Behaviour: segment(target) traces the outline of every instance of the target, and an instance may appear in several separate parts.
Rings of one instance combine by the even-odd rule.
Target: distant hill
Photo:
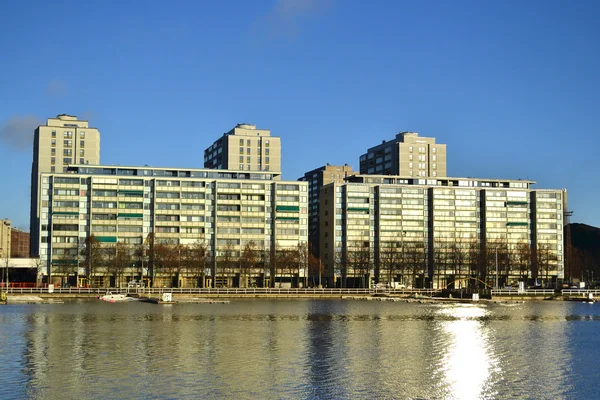
[[[571,245],[571,254],[569,260],[573,278],[578,278],[590,282],[592,278],[596,281],[600,279],[600,228],[595,227],[579,223],[573,223],[568,225],[568,229],[570,229]],[[567,231],[567,226],[565,229],[565,236]]]

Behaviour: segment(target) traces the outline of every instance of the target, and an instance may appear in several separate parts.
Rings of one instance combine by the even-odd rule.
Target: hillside
[[[583,279],[589,283],[592,279],[597,280],[600,278],[600,228],[593,227],[585,224],[577,223],[573,223],[568,226],[570,230],[571,242],[571,255],[569,258],[573,278]],[[565,227],[565,235],[567,229]]]

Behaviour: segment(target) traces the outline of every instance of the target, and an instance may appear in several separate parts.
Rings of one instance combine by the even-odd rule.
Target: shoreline
[[[591,302],[595,300],[582,297],[542,296],[529,295],[503,296],[495,296],[491,298],[481,298],[477,301],[470,298],[452,298],[409,294],[401,295],[356,295],[336,293],[328,293],[280,294],[272,293],[268,294],[262,293],[204,293],[190,294],[172,293],[173,298],[182,300],[201,297],[201,298],[212,299],[218,298],[225,299],[229,298],[234,299],[330,299],[397,302],[426,303],[519,303],[527,301],[568,301]],[[29,298],[35,297],[49,303],[53,299],[97,299],[100,295],[96,293],[53,293],[25,294],[15,293],[8,295],[8,303],[24,303]],[[152,293],[131,293],[134,297],[151,298],[157,295]]]

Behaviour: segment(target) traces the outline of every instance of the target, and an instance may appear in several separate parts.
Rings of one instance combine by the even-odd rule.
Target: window
[[[64,134],[64,138],[71,138],[72,136],[72,132],[68,131],[65,131]]]
[[[251,170],[251,165],[247,165],[247,170]]]
[[[432,169],[436,169],[437,165],[434,163],[432,167],[434,168]]]
[[[266,140],[265,143],[265,147],[269,147],[269,140]]]
[[[66,156],[71,156],[72,154],[72,150],[70,149],[64,149],[63,151],[63,155]]]
[[[64,140],[64,147],[72,147],[72,140]]]
[[[54,156],[56,155],[56,150],[57,149],[53,148],[51,150],[51,155]]]
[[[84,149],[80,149],[80,154],[78,155],[83,156],[84,156]]]
[[[251,141],[249,138],[247,141],[247,146],[251,146]]]
[[[84,159],[85,158],[80,158],[80,164],[85,164]]]
[[[55,167],[53,166],[51,166],[51,172],[55,173],[53,172],[55,172]]]
[[[432,149],[433,154],[434,153],[436,153],[436,149],[434,146]]]
[[[269,164],[270,159],[268,158],[270,157],[265,157],[265,163],[268,164]]]
[[[244,139],[239,139],[239,144],[240,146],[244,146]]]
[[[240,170],[244,170],[244,165],[242,164],[240,164],[239,167]],[[243,160],[242,161],[243,163]]]
[[[436,161],[437,160],[437,156],[435,155],[433,155],[432,158],[433,161]]]
[[[51,144],[52,147],[55,147],[56,145],[56,139],[52,139]]]
[[[72,158],[68,157],[67,158],[63,158],[63,164],[67,164],[67,165],[72,163]]]
[[[79,136],[80,136],[81,139],[84,139],[85,137],[85,132],[83,131],[81,131]]]
[[[51,157],[51,164],[54,165],[55,165],[56,160],[55,157]]]
[[[244,156],[240,156],[239,158],[239,162],[242,163],[244,162]]]
[[[247,156],[247,163],[251,163],[251,157],[249,156]]]
[[[411,145],[409,148],[409,152],[413,153],[411,152],[413,152],[413,148]]]
[[[239,154],[243,154],[242,155],[244,154],[244,149],[245,148],[241,147],[239,149]]]
[[[265,151],[265,155],[269,155],[269,150],[268,147]]]
[[[52,131],[52,138],[56,138],[56,131]]]
[[[251,153],[251,148],[247,148],[247,154],[250,155]]]
[[[80,142],[80,147],[83,148],[85,147],[85,142],[86,141],[82,140]]]

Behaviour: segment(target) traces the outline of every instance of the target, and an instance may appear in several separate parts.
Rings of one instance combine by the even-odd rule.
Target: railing
[[[533,296],[549,296],[555,294],[555,289],[528,289],[520,292],[516,289],[492,289],[491,292],[492,296],[496,295],[497,296],[514,296],[518,295]]]
[[[591,293],[592,295],[596,296],[600,295],[600,289],[563,289],[562,292],[563,295],[571,296],[573,295],[582,296],[586,296]]]
[[[116,293],[158,294],[167,292],[175,294],[207,294],[230,295],[364,295],[381,294],[414,295],[432,296],[440,293],[442,290],[428,289],[379,289],[357,288],[247,288],[132,288],[83,288],[71,287],[65,288],[57,287],[52,290],[52,293],[73,295],[82,294],[99,295],[104,294],[108,291]],[[8,292],[12,294],[48,294],[50,290],[46,287],[42,288],[23,288],[9,288]]]

